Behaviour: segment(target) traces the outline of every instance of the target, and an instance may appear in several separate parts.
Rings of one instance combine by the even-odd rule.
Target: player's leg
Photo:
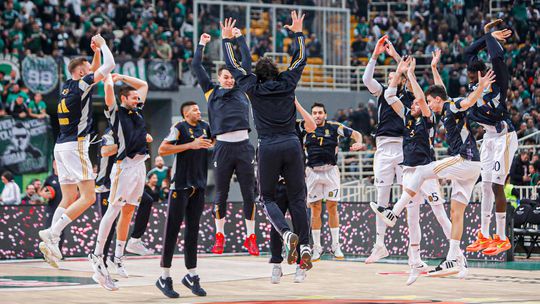
[[[236,166],[235,171],[240,188],[243,200],[243,210],[246,227],[246,238],[244,244],[250,254],[255,256],[259,256],[259,249],[257,243],[255,232],[255,216],[256,212],[254,188],[255,179],[254,164],[254,149],[252,145],[247,142],[238,147],[236,150]]]
[[[507,203],[504,191],[504,185],[514,156],[518,147],[517,137],[515,132],[510,132],[503,137],[494,145],[497,146],[495,153],[495,163],[492,182],[492,189],[494,194],[496,207],[496,233],[493,238],[493,242],[491,242],[489,247],[481,253],[487,255],[496,255],[505,251],[511,249],[511,244],[509,239],[506,235],[506,211]],[[504,137],[504,146],[502,139]]]
[[[170,298],[178,298],[179,294],[175,291],[174,291],[172,279],[170,275],[170,270],[175,249],[177,245],[177,241],[181,225],[184,218],[186,206],[188,201],[188,197],[192,191],[191,189],[185,190],[175,190],[171,189],[169,196],[167,215],[165,226],[160,265],[162,269],[162,273],[156,282],[156,287],[161,290],[164,295]]]
[[[442,228],[443,232],[449,241],[451,237],[451,222],[447,214],[444,206],[445,200],[443,196],[440,191],[440,185],[437,179],[428,179],[423,183],[421,192],[422,194],[422,198],[427,200],[431,207],[432,211]]]
[[[311,211],[311,229],[313,241],[313,262],[319,261],[323,252],[321,244],[321,235],[322,221],[321,217],[322,213],[322,200],[309,203],[309,207]],[[323,185],[319,185],[321,189]]]
[[[281,264],[283,260],[282,251],[283,242],[280,235],[273,226],[271,226],[270,239],[270,247],[271,257],[269,263],[273,264],[272,274],[271,279],[271,284],[278,284],[283,274]],[[285,215],[288,208],[288,200],[286,192],[286,188],[284,184],[278,183],[276,190],[276,202],[280,209],[283,214]]]
[[[411,268],[406,284],[409,285],[413,284],[423,272],[428,270],[428,266],[421,260],[420,249],[421,236],[420,217],[420,206],[423,202],[423,197],[419,194],[414,197],[412,202],[407,207],[407,220],[409,231],[409,248],[408,252],[409,258],[409,265]]]
[[[101,214],[102,218],[105,214],[108,208],[108,198],[110,194],[109,190],[108,192],[98,193],[96,195],[96,200],[99,205],[100,205]],[[111,228],[106,240],[103,246],[103,260],[106,267],[107,267],[107,259],[110,254],[110,246],[116,230]],[[112,227],[116,227],[116,219],[115,219],[112,225]]]
[[[188,274],[186,274],[182,280],[183,284],[192,291],[192,293],[198,296],[206,296],[206,292],[200,285],[200,279],[197,273],[197,255],[198,239],[201,215],[204,209],[204,203],[205,193],[204,189],[195,189],[188,199],[185,215],[185,234],[184,241],[185,249],[184,247],[185,264]]]
[[[285,160],[283,167],[283,177],[285,178],[287,190],[287,196],[289,200],[289,209],[294,225],[295,232],[298,236],[298,243],[300,246],[300,252],[301,262],[298,268],[308,270],[312,268],[311,255],[311,248],[309,245],[309,234],[310,228],[306,203],[306,189],[304,167],[302,150],[299,141],[289,141],[286,149],[284,150]],[[296,259],[287,261],[291,264],[294,263]]]
[[[340,199],[340,180],[339,169],[335,166],[326,172],[326,182],[325,186],[324,197],[326,200],[326,206],[328,213],[329,218],[328,222],[331,234],[332,239],[332,243],[331,250],[333,254],[336,259],[343,259],[344,256],[341,250],[340,243],[339,229],[340,229],[338,206],[338,202]]]
[[[227,207],[226,203],[227,201],[231,179],[233,174],[235,165],[234,160],[234,153],[230,144],[218,141],[213,153],[213,164],[215,168],[216,194],[213,213],[214,215],[216,228],[215,243],[212,249],[212,253],[219,254],[223,253],[225,244],[225,233],[224,228],[226,219]]]
[[[145,243],[141,239],[147,228],[151,213],[153,204],[154,203],[152,197],[144,191],[136,214],[134,223],[134,227],[129,240],[126,246],[126,251],[132,253],[140,255],[150,255],[154,254],[154,250],[147,248]]]

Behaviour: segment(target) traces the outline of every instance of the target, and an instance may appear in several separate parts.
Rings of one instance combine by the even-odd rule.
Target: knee
[[[329,213],[329,214],[334,215],[338,214],[337,213],[337,202],[333,201],[327,201],[326,203],[326,207]]]
[[[81,196],[82,198],[86,203],[89,206],[95,203],[96,199],[96,195],[94,191],[91,191],[93,192],[82,194]]]
[[[318,203],[312,203],[310,206],[311,210],[312,218],[320,218],[322,211],[322,207],[320,202],[316,202]]]
[[[490,190],[496,195],[494,196],[503,195],[504,197],[504,187],[505,186],[494,183],[493,183]]]
[[[122,209],[122,216],[126,218],[130,218],[132,217],[135,210],[136,206],[128,204],[126,204]]]

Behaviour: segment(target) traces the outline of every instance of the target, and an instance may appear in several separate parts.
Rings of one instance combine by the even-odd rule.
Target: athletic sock
[[[126,241],[122,241],[117,239],[116,242],[115,253],[115,257],[122,257],[124,254],[124,250],[126,243]]]
[[[335,228],[330,228],[331,235],[332,239],[332,246],[337,246],[339,243],[339,227]]]
[[[215,219],[216,229],[216,234],[219,233],[225,234],[224,233],[225,218],[220,218],[222,219]]]
[[[192,269],[188,269],[188,272],[190,277],[194,277],[197,276],[196,268],[190,268]]]
[[[383,186],[377,186],[377,204],[380,206],[387,207],[389,203],[391,190],[391,185],[387,185]],[[385,234],[387,226],[382,219],[376,216],[376,241],[375,246],[384,246],[384,242]]]
[[[399,217],[399,216],[408,203],[410,202],[412,197],[411,196],[408,192],[404,191],[403,192],[400,198],[397,203],[396,203],[392,209],[392,211],[395,215]]]
[[[162,267],[162,271],[161,278],[164,280],[170,277],[170,268],[166,268]]]
[[[496,231],[499,236],[501,240],[506,240],[506,212],[496,212]]]
[[[64,213],[66,209],[66,208],[61,207],[57,207],[54,213],[52,218],[51,227],[57,222]]]
[[[72,222],[72,218],[71,220],[65,213],[61,215],[59,220],[57,222],[52,225],[51,232],[54,238],[55,237],[59,237],[66,226]]]
[[[490,236],[490,226],[493,209],[494,203],[494,194],[492,188],[492,183],[483,181],[482,184],[482,189],[481,212],[481,232],[485,238]]]
[[[252,220],[245,219],[246,230],[247,234],[248,237],[253,234],[255,233],[255,222],[256,221]]]
[[[312,231],[312,234],[314,246],[318,246],[320,249],[321,245],[321,230],[319,229],[315,230],[314,228]]]
[[[104,254],[104,246],[106,242],[106,238],[104,239],[100,239],[98,238],[96,242],[96,246],[94,250],[94,255],[99,256]]]
[[[411,245],[410,248],[410,257],[412,266],[414,266],[420,263],[421,259],[420,252],[420,246],[418,245]]]
[[[456,260],[457,257],[459,252],[460,252],[460,240],[456,240],[452,239],[450,241],[450,247],[447,256],[447,260]]]

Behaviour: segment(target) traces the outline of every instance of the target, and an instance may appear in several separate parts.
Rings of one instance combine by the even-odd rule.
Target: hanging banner
[[[50,56],[43,57],[31,56],[26,56],[22,62],[22,76],[25,86],[35,93],[47,94],[53,91],[56,87],[59,81],[58,68],[56,61]]]
[[[52,156],[54,141],[52,137],[52,131],[49,118],[41,119],[28,119],[22,120],[9,117],[0,118],[0,172],[8,170],[17,175],[28,173],[37,173],[47,171]]]
[[[147,76],[150,90],[169,90],[174,91],[178,89],[177,79],[177,75],[176,66],[172,62],[159,60],[149,60],[147,66]]]

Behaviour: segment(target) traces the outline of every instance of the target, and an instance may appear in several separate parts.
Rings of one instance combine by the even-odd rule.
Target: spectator
[[[172,49],[170,45],[166,42],[166,38],[167,37],[163,36],[159,39],[156,46],[155,44],[155,48],[157,53],[158,58],[160,58],[166,60],[171,60],[172,58]]]
[[[152,173],[148,175],[148,180],[145,186],[145,192],[149,194],[152,198],[154,203],[155,202],[159,202],[160,200],[160,188],[158,185],[158,178],[156,173]]]
[[[26,188],[26,192],[24,197],[21,200],[21,205],[33,205],[41,203],[39,199],[36,200],[36,190],[33,184],[28,184]]]
[[[21,192],[19,186],[14,182],[12,172],[6,171],[1,175],[1,180],[4,185],[4,188],[0,196],[0,204],[7,205],[17,205],[21,203]]]
[[[531,162],[529,165],[530,179],[530,185],[533,186],[537,186],[540,182],[540,161],[536,160],[538,161]]]
[[[30,117],[35,118],[43,119],[47,116],[46,111],[46,107],[47,109],[46,103],[42,100],[42,96],[39,92],[34,95],[34,100],[31,100],[28,105],[28,113]]]
[[[162,201],[166,201],[168,198],[170,190],[170,182],[168,178],[165,178],[161,184],[161,186],[160,197]]]
[[[162,157],[160,156],[156,156],[154,162],[155,167],[150,170],[147,175],[147,180],[149,180],[151,175],[152,174],[156,174],[157,178],[157,180],[156,184],[158,185],[162,185],[163,180],[167,179],[169,176],[169,169],[168,167],[164,165],[164,161]]]
[[[307,44],[306,46],[307,54],[309,57],[322,57],[322,46],[319,40],[316,35],[313,32],[310,36],[310,40]]]
[[[520,154],[516,156],[512,164],[510,171],[510,183],[517,186],[524,186],[530,184],[531,178],[528,171],[529,169],[529,153],[523,149]]]
[[[28,108],[25,102],[23,94],[18,94],[18,95],[14,103],[11,104],[8,110],[8,114],[14,117],[15,118],[26,118],[28,115]]]

